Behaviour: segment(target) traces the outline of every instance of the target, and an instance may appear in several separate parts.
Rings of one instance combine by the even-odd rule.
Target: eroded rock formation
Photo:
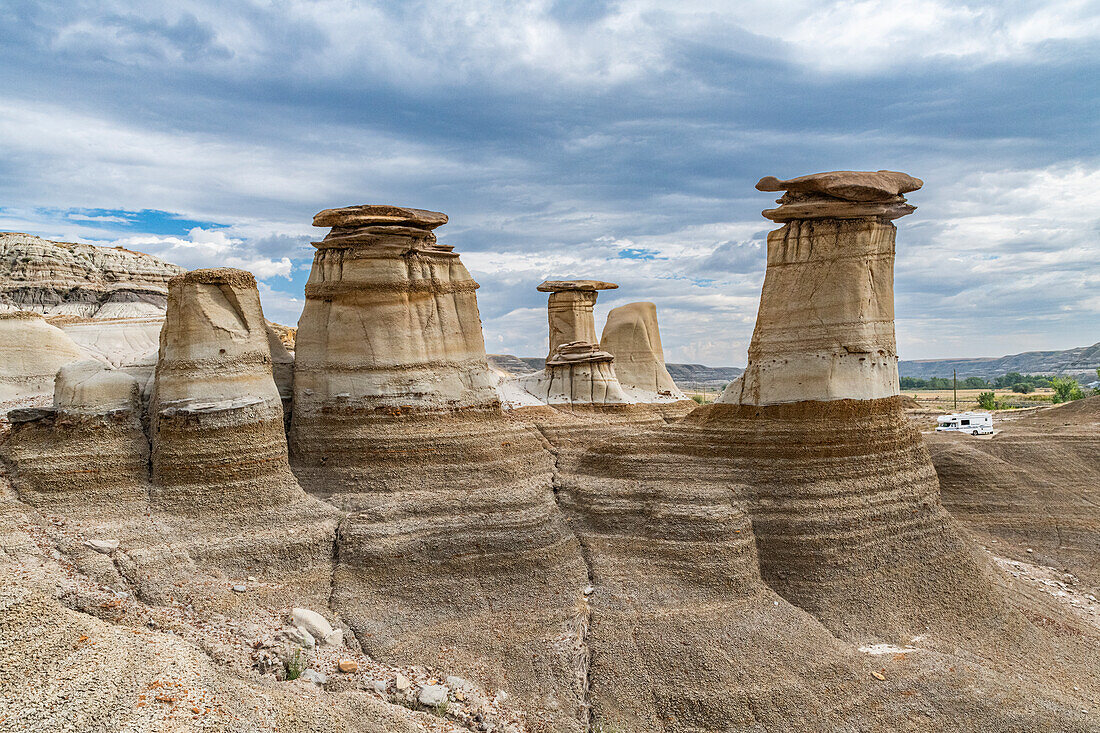
[[[786,225],[769,239],[768,269],[746,377],[722,400],[670,425],[650,405],[593,401],[501,411],[486,362],[472,280],[450,248],[434,241],[443,214],[395,207],[352,207],[321,212],[316,223],[334,228],[319,244],[299,333],[293,418],[296,469],[309,490],[343,512],[303,493],[288,469],[277,364],[251,275],[231,270],[200,271],[171,280],[151,415],[153,476],[133,378],[110,366],[78,363],[62,367],[53,407],[19,412],[0,444],[0,642],[22,683],[0,695],[0,719],[164,730],[201,719],[215,727],[400,730],[447,726],[502,729],[499,689],[524,710],[523,725],[533,731],[870,730],[1093,730],[1088,708],[1100,693],[1100,631],[1088,615],[1001,573],[956,527],[941,505],[933,465],[895,395],[891,292],[893,225],[915,180],[901,174],[840,172],[760,184],[789,190],[772,218]],[[1057,513],[1058,546],[1036,549],[1083,565],[1091,540],[1064,493],[1020,502],[1021,509],[971,518],[990,539],[1008,539],[1021,511]],[[611,363],[579,298],[570,302],[558,342],[545,372]],[[659,362],[659,342],[643,314],[625,320],[646,365]],[[290,683],[291,644],[308,648],[309,671]],[[1071,461],[1073,450],[1046,451],[1037,467]],[[1067,432],[1066,443],[1091,447],[1089,431]],[[1020,439],[1059,430],[1057,415]],[[194,706],[184,722],[174,717],[176,703]],[[421,708],[415,715],[378,698]],[[384,680],[358,672],[371,664]]]
[[[53,316],[62,315],[110,319],[124,317],[159,316],[164,312],[168,279],[184,272],[183,268],[164,262],[153,256],[124,249],[53,241],[25,234],[5,232],[0,234],[0,270],[5,274],[0,280],[0,303]]]
[[[616,284],[592,280],[545,281],[537,287],[540,292],[549,292],[548,309],[550,352],[543,370],[517,379],[515,383],[540,402],[551,405],[630,404],[636,401],[626,395],[618,382],[613,365],[614,356],[600,348],[597,337],[593,310],[599,290],[618,288]]]
[[[880,399],[898,395],[897,357],[894,333],[893,272],[896,227],[889,221],[914,210],[898,192],[916,190],[922,183],[904,174],[883,171],[875,174],[843,172],[807,176],[787,182],[765,177],[757,188],[770,191],[791,185],[779,208],[764,212],[767,217],[785,224],[768,234],[768,265],[746,370],[719,398],[719,403],[765,405],[813,400]]]
[[[153,429],[153,475],[159,501],[178,508],[194,504],[195,511],[208,511],[215,503],[238,509],[285,500],[285,491],[297,489],[286,465],[286,446],[281,399],[274,381],[267,329],[253,275],[236,269],[195,270],[170,281],[167,318],[162,333],[151,412]],[[203,467],[220,462],[227,451],[251,453],[250,466],[234,482],[254,484],[243,491],[212,491]],[[267,482],[269,468],[281,469],[283,481]],[[233,446],[235,441],[246,441],[247,445]]]
[[[295,470],[307,489],[349,512],[341,527],[333,600],[366,651],[382,661],[436,665],[516,696],[529,712],[529,720],[547,730],[579,730],[584,711],[583,615],[578,609],[588,577],[578,548],[552,498],[553,461],[536,429],[502,413],[486,360],[473,280],[452,248],[437,242],[432,230],[447,220],[444,214],[386,206],[361,206],[320,212],[314,224],[334,227],[318,246],[297,336],[292,427]]]
[[[552,359],[560,346],[574,342],[598,344],[593,310],[600,290],[618,289],[618,284],[594,280],[548,281],[542,283],[537,287],[537,291],[550,293],[547,305],[549,328],[549,345],[548,361]]]
[[[593,404],[625,404],[634,402],[623,391],[618,381],[612,364],[615,356],[600,349],[597,344],[581,341],[574,341],[559,344],[541,372],[519,378],[517,382],[523,389],[541,402],[552,405]]]
[[[665,366],[663,348],[658,326],[656,304],[648,302],[637,302],[614,308],[609,312],[600,341],[600,347],[614,356],[615,372],[619,382],[626,389],[640,390],[639,401],[656,401],[661,399],[686,400],[685,396],[676,385]]]
[[[83,355],[79,348],[59,329],[46,323],[40,314],[24,311],[0,312],[0,404],[43,397],[53,393],[54,378],[57,372],[63,365],[82,359]]]

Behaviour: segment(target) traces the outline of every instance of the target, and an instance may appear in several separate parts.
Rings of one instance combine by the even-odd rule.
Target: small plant
[[[693,394],[690,398],[698,404],[704,404],[705,401],[703,395]]]
[[[433,711],[436,716],[442,717],[446,715],[449,705],[449,700],[445,699],[437,705],[433,707]]]
[[[299,648],[294,653],[285,663],[287,680],[295,680],[301,677],[306,668],[306,664],[302,658],[301,649]]]
[[[983,392],[978,395],[978,403],[981,408],[987,410],[992,410],[997,409],[998,405],[995,393],[991,391]]]

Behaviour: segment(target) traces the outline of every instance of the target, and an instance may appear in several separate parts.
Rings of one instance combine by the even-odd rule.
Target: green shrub
[[[691,396],[692,400],[699,404],[704,404],[705,401],[702,395],[695,394]]]
[[[978,395],[978,404],[982,409],[991,410],[997,409],[998,404],[997,402],[995,393],[991,391],[983,392]]]
[[[1051,380],[1051,385],[1055,393],[1052,401],[1057,404],[1074,400],[1081,399],[1085,396],[1083,391],[1079,383],[1071,377],[1056,377]]]
[[[1011,386],[1012,391],[1017,393],[1026,394],[1032,392],[1034,388],[1029,384],[1025,382],[1020,382],[1015,384]]]
[[[297,680],[306,669],[306,664],[302,658],[301,649],[298,649],[286,662],[286,680]]]

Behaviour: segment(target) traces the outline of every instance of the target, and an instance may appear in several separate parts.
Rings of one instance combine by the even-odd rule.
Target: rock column
[[[163,329],[151,407],[154,501],[175,511],[202,513],[214,506],[239,508],[276,503],[300,492],[289,472],[280,396],[274,380],[267,330],[254,277],[248,272],[230,269],[195,270],[169,281],[168,308]]]
[[[572,281],[545,281],[537,287],[537,291],[550,293],[547,303],[549,327],[549,346],[548,361],[554,358],[555,351],[562,345],[574,342],[598,344],[593,310],[599,290],[618,289],[618,284],[594,280],[574,280]]]
[[[720,403],[763,405],[814,400],[879,399],[898,395],[897,357],[894,332],[893,271],[896,227],[890,221],[914,211],[901,194],[918,189],[922,182],[902,173],[883,171],[875,173],[836,172],[784,181],[766,177],[756,187],[764,191],[786,190],[778,208],[763,212],[766,217],[784,225],[768,234],[766,274],[747,369],[719,398]]]
[[[452,247],[438,243],[432,230],[447,221],[445,214],[390,206],[359,206],[320,212],[313,223],[333,228],[317,248],[298,331],[292,424],[295,470],[307,489],[349,512],[341,526],[332,602],[372,657],[405,665],[412,659],[514,694],[546,730],[574,730],[582,705],[584,675],[574,651],[586,573],[578,545],[553,499],[553,459],[536,429],[503,415],[485,355],[474,282]]]
[[[601,348],[615,356],[615,372],[622,387],[637,389],[644,393],[648,401],[661,398],[686,401],[685,395],[679,390],[665,366],[663,350],[657,319],[656,304],[648,302],[640,302],[625,305],[611,310],[608,315],[600,342]]]
[[[548,309],[550,352],[543,371],[519,378],[517,382],[523,389],[543,402],[553,405],[574,404],[625,404],[635,402],[623,392],[612,365],[614,356],[600,348],[597,338],[593,310],[599,290],[618,288],[617,284],[592,280],[570,281],[545,281],[536,288],[542,292],[549,292]]]

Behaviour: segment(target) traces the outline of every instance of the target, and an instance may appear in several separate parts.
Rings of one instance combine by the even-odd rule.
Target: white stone
[[[118,539],[91,539],[85,541],[85,545],[99,553],[108,554],[119,548],[120,543]]]
[[[418,701],[423,705],[433,707],[440,705],[447,701],[449,692],[448,687],[441,685],[425,685],[420,690],[418,697]]]
[[[307,669],[302,674],[300,678],[319,686],[323,686],[327,681],[327,675],[312,669]]]

